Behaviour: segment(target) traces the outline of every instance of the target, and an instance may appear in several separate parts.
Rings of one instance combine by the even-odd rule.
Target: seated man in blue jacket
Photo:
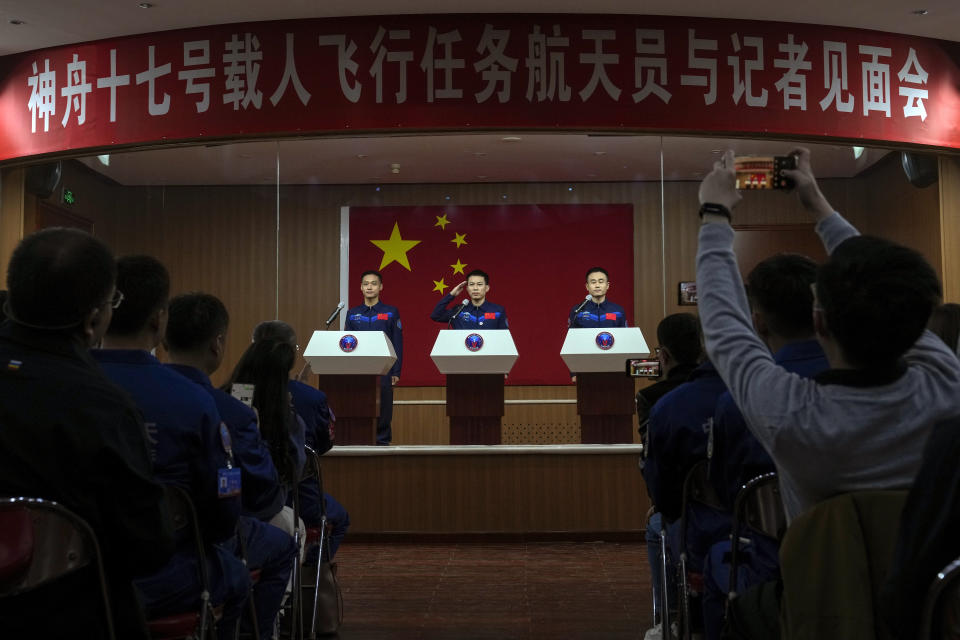
[[[266,633],[280,606],[294,558],[295,546],[290,536],[280,528],[268,524],[282,509],[288,497],[287,489],[281,484],[268,447],[261,437],[255,412],[244,403],[212,385],[209,376],[218,370],[222,362],[229,325],[229,315],[223,303],[212,294],[190,293],[177,296],[170,301],[168,322],[164,342],[169,354],[170,368],[194,382],[212,397],[231,435],[236,462],[241,471],[243,486],[243,515],[240,520],[240,534],[245,540],[247,564],[261,571],[260,579],[253,589],[261,636]]]
[[[582,302],[571,309],[568,320],[568,328],[595,328],[624,327],[628,326],[625,312],[622,307],[605,299],[610,286],[609,274],[603,267],[591,267],[586,274],[586,289],[590,295]]]
[[[509,329],[505,308],[486,300],[486,296],[490,289],[488,273],[476,268],[468,274],[466,280],[457,285],[437,303],[430,317],[434,321],[449,324],[450,328],[462,330]],[[451,308],[446,308],[466,287],[468,298]]]
[[[222,546],[234,536],[240,509],[239,472],[233,468],[232,443],[211,397],[185,378],[166,368],[150,353],[160,342],[166,326],[169,277],[164,266],[155,259],[145,256],[120,258],[117,263],[117,286],[124,294],[124,304],[115,311],[103,340],[104,349],[92,352],[109,379],[128,392],[144,416],[157,479],[181,488],[189,494],[196,508],[202,535],[209,546],[208,559],[212,603],[225,605],[219,629],[221,639],[232,637],[250,586],[249,574],[240,559]],[[180,613],[199,606],[201,589],[196,568],[197,558],[192,541],[182,540],[172,560],[156,574],[135,582],[143,597],[148,617]]]
[[[816,280],[817,265],[807,257],[793,254],[781,254],[762,261],[747,276],[745,286],[756,332],[773,355],[774,361],[787,371],[809,378],[829,368],[826,358],[814,335],[811,286]],[[758,440],[752,435],[730,394],[726,392],[719,398],[711,435],[710,480],[727,509],[732,510],[737,493],[747,481],[762,474],[775,471],[774,463]],[[729,582],[730,537],[723,535],[710,549],[704,568],[705,589],[704,606],[705,631],[708,639],[719,639]],[[778,545],[761,537],[743,545],[738,582],[738,593],[753,584],[775,579],[778,567]]]
[[[331,449],[334,443],[331,428],[331,415],[325,393],[298,380],[291,379],[288,383],[294,409],[305,423],[305,441],[318,455],[322,455]],[[315,477],[307,477],[298,484],[302,519],[308,526],[318,526],[321,520],[321,507],[325,510],[328,522],[332,527],[329,549],[323,550],[325,560],[332,560],[349,527],[349,513],[330,493],[323,493],[323,504],[321,505],[320,488]],[[253,340],[284,340],[297,347],[297,337],[292,327],[283,321],[265,321],[254,327]],[[315,549],[310,549],[305,562],[309,565],[315,558]]]

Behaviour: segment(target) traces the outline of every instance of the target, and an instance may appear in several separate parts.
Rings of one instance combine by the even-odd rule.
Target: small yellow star
[[[435,285],[433,291],[438,291],[443,295],[445,288],[449,288],[449,285],[446,285],[443,278],[439,281],[433,281]]]
[[[462,244],[468,244],[465,238],[466,234],[455,233],[455,237],[450,241],[456,244],[458,249]]]
[[[441,216],[436,216],[437,221],[434,226],[438,226],[442,229],[445,229],[445,226],[450,223],[447,218],[447,214],[445,213]]]
[[[422,241],[416,240],[403,240],[396,222],[388,240],[371,240],[372,243],[384,252],[379,269],[383,271],[384,267],[395,261],[410,271],[411,267],[406,253]]]
[[[453,269],[453,274],[464,274],[464,269],[467,265],[460,262],[459,257],[456,263],[449,266]]]

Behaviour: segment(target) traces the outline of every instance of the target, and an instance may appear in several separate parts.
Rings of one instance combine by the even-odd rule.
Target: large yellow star
[[[433,291],[438,291],[443,295],[445,288],[449,288],[449,285],[446,285],[443,278],[439,281],[433,281],[435,285]]]
[[[449,266],[453,269],[453,274],[464,274],[464,269],[467,265],[460,262],[459,257],[456,263]]]
[[[403,240],[396,222],[388,240],[371,240],[372,243],[384,252],[379,270],[383,270],[388,265],[395,261],[410,271],[411,267],[406,253],[422,241],[416,240]]]
[[[437,221],[434,226],[438,226],[442,229],[445,229],[445,226],[450,223],[447,218],[447,214],[445,213],[441,216],[436,216]]]
[[[468,244],[465,238],[466,234],[455,233],[455,237],[450,241],[456,244],[458,249],[462,244]]]

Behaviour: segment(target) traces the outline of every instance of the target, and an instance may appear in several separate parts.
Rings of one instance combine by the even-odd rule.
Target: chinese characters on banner
[[[960,71],[941,41],[875,32],[797,24],[639,16],[488,16],[353,18],[231,25],[160,33],[45,50],[0,58],[0,160],[47,152],[161,140],[402,129],[447,130],[502,128],[544,129],[573,128],[750,133],[851,138],[960,148]]]

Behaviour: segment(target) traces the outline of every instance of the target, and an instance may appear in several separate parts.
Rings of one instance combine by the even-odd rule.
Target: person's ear
[[[85,316],[81,326],[85,344],[91,348],[97,346],[102,338],[103,332],[100,328],[103,321],[103,313],[102,308],[98,307],[93,309]]]

